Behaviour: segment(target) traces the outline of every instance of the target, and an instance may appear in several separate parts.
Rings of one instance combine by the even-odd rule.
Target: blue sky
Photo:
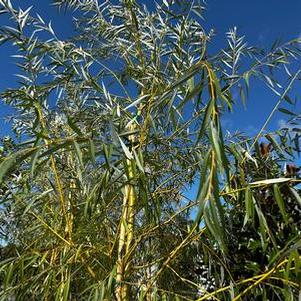
[[[251,1],[227,0],[207,0],[207,9],[204,15],[205,16],[204,27],[207,29],[213,28],[216,32],[216,36],[214,42],[214,49],[218,49],[226,44],[225,34],[230,28],[237,27],[240,34],[245,35],[250,45],[256,45],[267,48],[270,47],[276,38],[280,38],[284,41],[298,37],[301,33],[301,24],[300,20],[301,4],[301,0],[280,1],[282,0],[255,0]],[[261,126],[278,99],[262,83],[254,83],[249,97],[247,103],[247,111],[239,102],[232,114],[229,114],[225,117],[224,122],[227,128],[232,131],[237,129],[246,131],[253,136]],[[25,9],[33,4],[33,11],[38,13],[47,21],[52,20],[53,27],[61,39],[68,37],[72,32],[71,12],[58,13],[57,9],[50,5],[51,0],[10,0],[14,6],[20,6]],[[2,71],[0,79],[0,90],[11,87],[16,86],[16,77],[13,75],[18,72],[10,55],[15,54],[12,48],[3,44],[0,48],[0,67]],[[285,120],[286,116],[278,112],[268,128],[275,129],[282,119]],[[9,127],[0,120],[0,136],[7,134]],[[9,110],[0,104],[0,118],[7,116]],[[4,24],[4,17],[0,14],[0,24]],[[299,111],[297,106],[294,110]]]
[[[230,0],[226,1],[220,0],[208,0],[206,18],[207,28],[211,27],[216,29],[218,44],[223,45],[225,32],[230,28],[237,27],[240,34],[245,35],[248,44],[257,46],[269,49],[275,40],[278,38],[285,41],[299,37],[301,33],[301,24],[300,19],[301,5],[301,1],[297,0],[284,1],[276,0],[258,0],[248,1]],[[234,113],[226,117],[226,123],[232,130],[237,129],[246,131],[253,135],[259,130],[278,98],[273,94],[261,83],[254,83],[249,97],[247,103],[247,109],[246,111],[240,103],[234,108]],[[269,129],[273,130],[277,128],[280,122],[282,125],[287,117],[283,114],[277,113],[270,124]],[[300,113],[300,108],[296,107],[291,109]]]

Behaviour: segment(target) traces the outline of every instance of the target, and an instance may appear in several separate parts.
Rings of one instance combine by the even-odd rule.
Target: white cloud
[[[283,128],[291,129],[296,128],[301,130],[301,124],[297,125],[299,124],[292,124],[283,119],[279,119],[277,125],[278,123],[278,126],[280,129]]]
[[[285,128],[289,126],[287,122],[283,119],[279,119],[277,125],[278,123],[278,127],[281,128]]]
[[[259,130],[258,128],[252,125],[248,125],[243,131],[248,135],[250,136],[254,136],[258,134]]]

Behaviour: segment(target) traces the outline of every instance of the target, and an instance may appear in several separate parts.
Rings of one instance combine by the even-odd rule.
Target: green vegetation
[[[1,18],[10,17],[10,27],[0,27],[0,41],[15,45],[20,72],[18,87],[1,92],[1,99],[14,110],[13,125],[17,138],[6,137],[2,140],[0,158],[1,224],[0,300],[156,300],[296,300],[300,294],[301,264],[300,259],[301,201],[297,166],[289,164],[282,168],[285,162],[294,162],[299,150],[298,116],[282,106],[294,104],[290,96],[291,87],[300,79],[300,70],[295,68],[300,55],[300,39],[282,44],[277,43],[267,52],[247,45],[234,28],[227,34],[228,46],[217,53],[209,53],[207,43],[214,43],[212,33],[206,33],[201,24],[202,6],[196,1],[160,1],[149,11],[135,0],[105,1],[56,0],[55,4],[62,9],[74,9],[76,14],[74,38],[67,41],[59,40],[51,27],[40,18],[12,7],[9,0],[1,0]],[[278,101],[256,137],[226,133],[220,118],[236,104],[234,94],[244,99],[255,80],[263,80],[277,95]],[[278,108],[290,116],[291,126],[268,134],[265,129]],[[282,88],[276,79],[281,71],[287,84]],[[195,194],[189,193],[195,185],[199,186]]]

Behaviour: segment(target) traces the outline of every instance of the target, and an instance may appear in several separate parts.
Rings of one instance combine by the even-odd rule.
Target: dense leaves
[[[0,300],[158,300],[295,300],[299,293],[300,267],[301,201],[299,187],[298,167],[292,163],[299,152],[299,115],[282,106],[293,104],[290,94],[293,86],[299,79],[300,70],[294,70],[300,55],[300,40],[294,40],[281,45],[277,42],[268,53],[249,46],[235,28],[227,34],[228,47],[217,53],[209,53],[207,44],[214,41],[212,32],[206,33],[202,26],[203,4],[199,1],[155,1],[148,6],[139,1],[53,1],[59,8],[74,10],[76,33],[72,39],[63,41],[54,33],[51,24],[25,10],[14,8],[9,0],[0,0],[2,17],[9,25],[0,28],[0,43],[9,43],[18,47],[17,63],[20,70],[18,86],[1,92],[1,100],[14,109],[12,124],[14,136],[2,138],[0,155],[1,225]],[[221,117],[235,106],[235,95],[240,95],[243,101],[252,85],[251,79],[264,81],[279,99],[257,137],[245,137],[242,133],[225,134]],[[286,127],[268,134],[265,128],[277,110],[291,117]],[[279,71],[283,71],[280,83]]]

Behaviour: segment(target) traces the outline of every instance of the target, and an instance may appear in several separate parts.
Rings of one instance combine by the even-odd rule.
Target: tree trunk
[[[120,230],[118,250],[117,269],[117,274],[116,278],[117,282],[117,287],[115,292],[117,297],[117,301],[129,301],[129,286],[126,282],[131,266],[131,258],[130,254],[134,235],[134,225],[135,209],[136,197],[133,184],[131,182],[134,176],[134,167],[133,163],[130,159],[126,159],[126,167],[128,170],[128,182],[130,183],[125,186],[122,213],[120,223]],[[132,134],[129,138],[133,146],[135,138]],[[133,130],[135,128],[134,125],[129,126],[129,130]]]

